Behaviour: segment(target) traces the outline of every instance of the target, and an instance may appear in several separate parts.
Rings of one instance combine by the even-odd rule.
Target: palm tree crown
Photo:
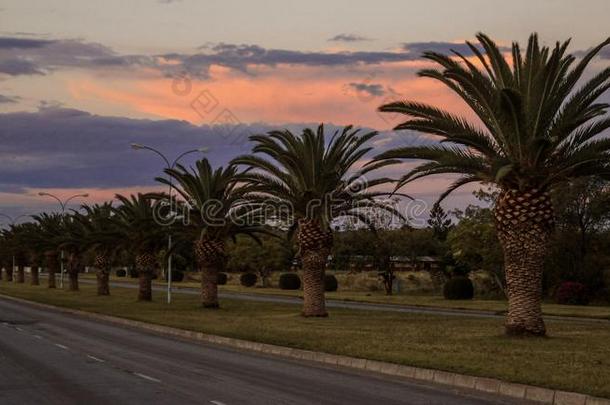
[[[188,216],[188,225],[181,230],[180,236],[191,242],[196,239],[222,240],[232,238],[241,233],[255,237],[256,232],[261,231],[260,212],[245,196],[252,188],[243,184],[243,173],[240,173],[235,165],[213,169],[207,159],[198,160],[194,168],[188,169],[178,164],[175,168],[165,169],[165,173],[176,182],[158,176],[156,180],[164,184],[173,186],[183,200],[185,212]]]
[[[364,145],[378,133],[370,132],[360,135],[358,130],[354,130],[349,126],[335,132],[328,142],[324,132],[324,128],[321,124],[316,131],[306,128],[299,137],[288,131],[272,131],[265,135],[256,135],[249,137],[255,144],[252,152],[264,155],[271,159],[255,155],[246,155],[235,158],[232,163],[245,165],[256,170],[245,174],[246,179],[257,186],[256,192],[249,195],[253,200],[270,202],[270,196],[280,203],[288,204],[292,210],[289,220],[295,227],[298,219],[307,219],[319,222],[323,228],[328,228],[332,219],[341,216],[351,216],[368,223],[368,218],[362,212],[368,208],[377,207],[384,209],[390,209],[387,205],[377,204],[373,198],[388,194],[386,192],[370,190],[374,187],[390,182],[389,178],[365,179],[366,174],[380,165],[375,163],[364,169],[354,170],[356,166],[373,147]]]
[[[454,58],[433,52],[425,52],[423,57],[440,65],[441,69],[423,69],[418,76],[432,78],[441,82],[458,95],[476,115],[480,121],[478,125],[436,107],[412,101],[401,101],[383,105],[379,111],[405,114],[411,118],[394,128],[438,135],[445,145],[403,147],[383,153],[375,159],[420,159],[429,161],[416,167],[401,178],[397,188],[424,176],[446,173],[462,175],[441,197],[441,200],[458,187],[471,182],[495,183],[504,189],[525,191],[531,189],[544,190],[553,185],[571,178],[596,174],[610,175],[609,157],[610,139],[598,137],[602,132],[610,127],[610,119],[601,117],[607,112],[608,104],[596,101],[610,86],[610,68],[606,68],[580,87],[576,88],[587,65],[602,48],[610,43],[610,38],[591,50],[577,63],[575,57],[566,53],[569,41],[558,43],[552,48],[540,46],[536,33],[531,35],[524,55],[516,42],[512,46],[512,64],[504,57],[500,48],[484,34],[477,34],[478,39],[485,55],[474,44],[466,42],[475,57],[473,61],[456,51]]]

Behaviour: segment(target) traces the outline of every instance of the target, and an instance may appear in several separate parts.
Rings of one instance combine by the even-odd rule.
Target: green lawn
[[[363,302],[404,305],[453,309],[488,311],[495,313],[504,313],[507,309],[507,302],[502,300],[486,300],[482,299],[464,300],[445,300],[442,296],[428,295],[410,295],[406,294],[387,296],[382,292],[366,292],[340,291],[325,294],[330,299]],[[592,305],[584,306],[562,305],[551,303],[543,303],[543,314],[548,315],[579,317],[584,317],[610,320],[610,306],[598,306]],[[221,285],[220,291],[246,293],[302,297],[302,291],[282,290],[278,288],[268,288],[246,287],[237,284]],[[176,288],[185,287],[199,288],[199,282],[182,282],[173,284]],[[112,277],[112,281],[129,282],[137,282],[137,279]],[[154,284],[165,286],[165,282],[158,280]],[[82,275],[86,278],[94,279],[94,275]]]
[[[548,322],[549,338],[539,339],[507,338],[502,335],[503,329],[501,320],[355,310],[333,309],[328,319],[306,319],[299,316],[299,306],[295,305],[223,300],[221,310],[204,310],[199,308],[198,297],[178,294],[170,307],[162,301],[162,294],[157,293],[155,303],[135,303],[136,291],[122,288],[112,288],[112,297],[96,297],[93,285],[83,285],[82,291],[75,293],[1,282],[0,293],[52,304],[231,337],[287,346],[451,371],[473,375],[499,378],[504,380],[590,394],[610,398],[610,326],[598,324],[580,324],[568,322]]]

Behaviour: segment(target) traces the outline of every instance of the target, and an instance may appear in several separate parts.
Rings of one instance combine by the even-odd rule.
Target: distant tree
[[[497,235],[493,219],[493,214],[491,208],[480,207],[475,205],[470,205],[464,211],[458,210],[453,212],[459,222],[449,232],[447,240],[453,260],[459,265],[472,269],[479,269],[484,270],[491,274],[499,288],[505,292],[506,284],[504,272],[502,250]]]
[[[257,272],[264,288],[269,286],[269,278],[272,271],[280,271],[289,269],[294,253],[290,243],[284,239],[268,236],[263,236],[260,245],[250,238],[238,237],[235,243],[231,245],[227,248],[228,259],[227,266],[227,270],[248,272]]]
[[[435,204],[430,211],[430,217],[427,222],[432,229],[435,237],[441,241],[445,241],[450,230],[452,226],[452,222],[449,216],[439,204]]]
[[[595,177],[590,178],[578,179],[564,185],[556,190],[552,195],[557,212],[556,218],[557,230],[552,241],[552,252],[547,261],[549,271],[547,283],[552,286],[564,280],[578,281],[587,285],[590,289],[594,290],[602,287],[603,271],[603,263],[607,254],[600,247],[600,239],[610,226],[610,183]]]

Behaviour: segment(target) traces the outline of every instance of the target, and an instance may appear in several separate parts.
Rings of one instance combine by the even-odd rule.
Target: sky
[[[115,194],[152,190],[164,164],[160,158],[149,151],[130,149],[131,142],[153,146],[172,159],[187,150],[208,146],[207,157],[216,165],[225,164],[235,155],[249,151],[248,134],[279,128],[299,129],[325,123],[328,131],[349,124],[381,132],[372,145],[377,152],[394,146],[435,142],[431,136],[391,131],[401,118],[377,113],[376,108],[383,103],[404,98],[435,104],[472,119],[470,111],[446,89],[427,79],[417,78],[416,71],[432,66],[420,57],[426,49],[447,53],[452,49],[469,54],[463,42],[482,30],[504,47],[514,41],[525,42],[529,34],[536,31],[546,45],[572,37],[571,50],[577,55],[605,39],[610,33],[607,29],[610,1],[590,0],[585,3],[570,0],[502,1],[487,0],[441,1],[290,1],[108,0],[104,1],[52,0],[0,0],[0,212],[12,216],[56,209],[57,204],[39,192],[51,192],[62,198],[88,192],[88,203],[112,199]],[[413,183],[402,190],[430,205],[451,179],[442,177]],[[474,186],[463,188],[444,203],[447,210],[472,204]],[[593,62],[588,76],[608,66],[608,50]],[[381,174],[397,176],[414,166],[409,162]],[[182,162],[188,165],[201,156],[199,152],[187,155]]]

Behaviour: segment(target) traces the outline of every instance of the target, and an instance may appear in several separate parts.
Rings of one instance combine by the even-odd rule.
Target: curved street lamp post
[[[41,196],[47,196],[57,200],[60,205],[61,209],[62,221],[65,214],[66,208],[69,202],[74,199],[80,197],[85,198],[89,197],[89,193],[77,194],[73,195],[63,201],[57,196],[47,192],[39,192],[38,195]],[[61,257],[60,284],[60,288],[63,288],[64,272],[64,252],[62,248],[61,253]]]
[[[201,153],[206,153],[210,150],[206,147],[203,147],[186,151],[182,153],[170,163],[169,159],[162,153],[158,150],[152,147],[135,143],[131,143],[131,148],[135,150],[148,150],[156,154],[162,158],[166,165],[166,168],[170,169],[174,168],[181,158],[189,154],[198,152]],[[171,252],[172,244],[172,236],[170,232],[168,235],[168,256],[166,277],[167,281],[167,303],[170,304],[172,299],[172,256]],[[169,176],[169,188],[168,193],[169,195],[170,205],[172,200],[172,189],[173,189],[171,176]]]

